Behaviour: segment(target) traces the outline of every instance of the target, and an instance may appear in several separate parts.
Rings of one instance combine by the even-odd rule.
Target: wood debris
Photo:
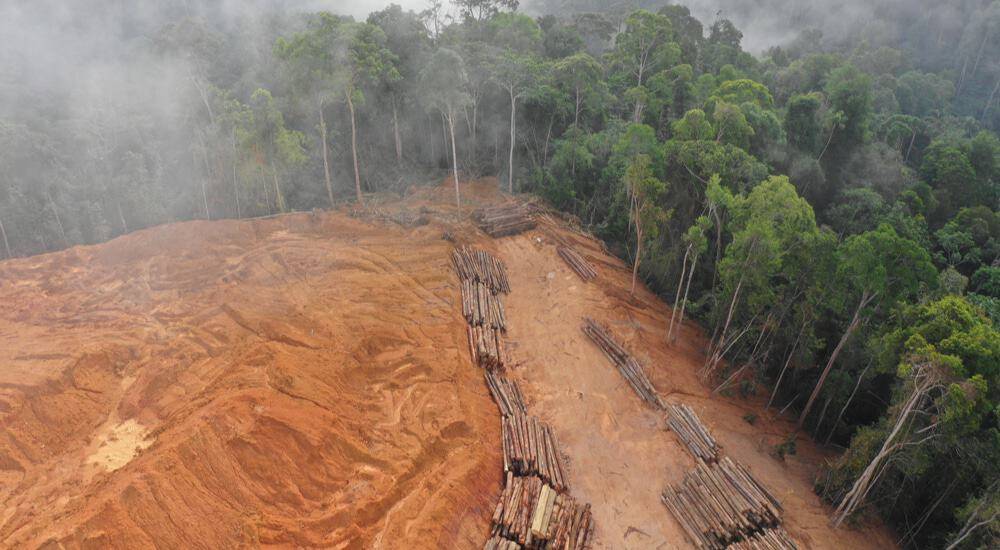
[[[726,548],[730,544],[746,539],[761,530],[776,527],[780,524],[782,511],[780,504],[750,473],[747,469],[725,456],[716,463],[709,465],[699,459],[696,468],[687,473],[681,483],[667,488],[662,495],[661,500],[681,525],[687,535],[699,548],[714,549]]]
[[[498,536],[492,536],[486,543],[483,550],[521,550],[521,546],[515,542],[509,540]]]
[[[491,371],[487,371],[485,375],[486,382],[489,389],[494,400],[500,409],[501,415],[506,416],[510,416],[514,414],[525,414],[527,411],[524,398],[520,389],[515,382]]]
[[[549,426],[540,422],[537,417],[516,413],[501,419],[504,470],[519,476],[537,475],[546,483],[559,491],[564,491],[566,487],[561,460],[558,455],[556,440]]]
[[[559,255],[584,282],[588,282],[596,278],[597,273],[594,267],[582,256],[573,248],[565,246],[560,246],[556,249]]]
[[[718,460],[719,452],[719,447],[716,441],[691,408],[685,404],[674,405],[667,405],[667,425],[685,445],[691,454],[707,463],[712,463]]]
[[[528,207],[522,204],[507,205],[480,209],[474,213],[474,218],[481,229],[494,238],[513,235],[535,228],[537,224]]]
[[[469,280],[482,283],[495,293],[510,294],[510,288],[506,268],[503,262],[484,251],[473,249],[469,247],[463,247],[452,252],[452,261],[461,281]]]
[[[639,363],[619,344],[611,337],[608,330],[591,318],[585,318],[583,330],[591,339],[605,354],[618,369],[641,398],[655,408],[663,409],[664,405]]]
[[[475,326],[484,326],[495,329],[506,331],[506,315],[501,300],[492,290],[481,282],[465,278],[462,282],[462,304],[463,314],[470,325]]]
[[[492,518],[493,530],[492,534],[514,541],[526,549],[556,549],[563,550],[588,548],[591,542],[594,526],[589,504],[583,506],[567,494],[559,492],[535,476],[519,477],[508,471],[505,486]]]
[[[734,550],[797,550],[797,546],[786,531],[780,528],[766,529],[754,534],[743,540],[731,544],[727,549]]]

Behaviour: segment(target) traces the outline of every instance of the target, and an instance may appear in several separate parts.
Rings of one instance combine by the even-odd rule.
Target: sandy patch
[[[129,419],[98,435],[100,443],[96,452],[87,457],[86,463],[99,465],[111,472],[119,469],[127,464],[144,449],[152,445],[155,439],[148,437],[150,432],[134,419]]]

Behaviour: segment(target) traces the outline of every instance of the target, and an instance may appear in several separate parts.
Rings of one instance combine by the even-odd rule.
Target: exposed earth
[[[553,426],[566,459],[571,493],[594,506],[597,548],[688,548],[682,531],[660,502],[658,493],[694,463],[686,452],[579,329],[583,315],[606,321],[644,365],[661,396],[693,406],[729,455],[745,464],[784,502],[786,528],[803,548],[893,548],[893,535],[880,526],[832,530],[827,509],[812,492],[812,476],[824,455],[800,438],[797,455],[778,461],[769,452],[793,427],[758,401],[715,396],[697,377],[705,340],[696,324],[686,325],[676,346],[665,343],[670,309],[644,288],[629,296],[629,270],[593,240],[554,220],[529,233],[493,241],[455,211],[447,181],[443,187],[415,191],[404,199],[373,197],[371,207],[239,221],[185,222],[140,231],[100,245],[0,263],[0,503],[0,548],[222,548],[267,546],[341,548],[481,548],[502,483],[499,413],[469,355],[458,285],[448,257],[456,241],[486,248],[507,262],[513,291],[506,299],[515,368],[532,411]],[[599,278],[583,284],[555,253],[556,238],[568,239],[597,265]],[[463,186],[467,207],[503,200],[490,180]],[[760,416],[754,426],[742,421],[748,411]]]

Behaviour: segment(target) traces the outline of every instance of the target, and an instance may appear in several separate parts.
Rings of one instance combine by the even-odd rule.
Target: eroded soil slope
[[[100,245],[0,264],[0,547],[125,547],[224,548],[264,545],[367,548],[468,547],[481,545],[500,480],[499,423],[479,373],[470,367],[456,286],[447,260],[451,247],[437,223],[406,229],[396,224],[360,222],[341,212],[250,221],[192,222],[149,229]]]

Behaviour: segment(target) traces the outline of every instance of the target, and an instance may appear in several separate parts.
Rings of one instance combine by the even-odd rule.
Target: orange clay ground
[[[507,263],[513,291],[506,299],[515,377],[521,383],[532,412],[551,424],[565,453],[571,493],[594,506],[597,548],[688,548],[682,532],[658,499],[663,486],[679,479],[693,461],[653,411],[646,407],[579,328],[584,314],[605,321],[644,365],[661,396],[692,405],[730,456],[748,465],[786,506],[785,526],[803,548],[888,548],[895,544],[884,527],[833,530],[810,485],[822,453],[800,439],[797,455],[781,462],[768,455],[772,445],[783,440],[792,425],[761,411],[761,403],[713,396],[696,375],[705,341],[696,325],[686,325],[676,346],[664,342],[670,309],[644,289],[629,297],[629,271],[596,242],[557,224],[493,242],[455,212],[446,186],[413,192],[404,200],[374,197],[366,210],[297,214],[258,220],[177,223],[137,232],[105,243],[0,264],[0,548],[223,548],[264,546],[342,548],[481,548],[501,485],[499,414],[469,357],[457,279],[450,267],[451,238],[488,249]],[[554,252],[556,233],[595,261],[600,278],[583,284]],[[493,180],[465,186],[469,207],[501,201]],[[746,411],[761,416],[754,427],[741,420]]]

